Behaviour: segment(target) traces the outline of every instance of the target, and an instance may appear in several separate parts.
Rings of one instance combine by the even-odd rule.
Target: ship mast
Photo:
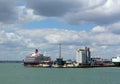
[[[61,58],[61,43],[59,43],[59,58]]]

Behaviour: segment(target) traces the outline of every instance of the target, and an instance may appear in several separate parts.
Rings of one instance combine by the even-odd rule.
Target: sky
[[[91,53],[91,57],[100,57],[106,59],[110,59],[113,57],[120,55],[120,7],[120,1],[118,0],[0,0],[0,60],[22,60],[28,55],[34,52],[35,49],[38,49],[41,54],[44,54],[49,56],[53,59],[57,58],[59,55],[58,44],[61,43],[62,45],[62,57],[65,59],[70,59],[75,60],[76,52],[77,49],[83,48],[86,46],[90,48]]]

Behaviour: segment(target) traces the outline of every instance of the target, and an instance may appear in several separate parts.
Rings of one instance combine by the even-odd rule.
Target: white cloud
[[[3,23],[14,23],[16,24],[30,21],[35,20],[42,20],[50,17],[50,18],[54,17],[67,23],[73,25],[77,25],[87,23],[93,23],[102,25],[105,24],[112,24],[118,22],[119,22],[120,19],[119,14],[120,16],[119,8],[120,4],[119,0],[83,0],[75,0],[77,1],[71,0],[51,0],[52,1],[46,0],[34,0],[36,1],[30,0],[24,0],[23,3],[25,4],[20,6],[15,4],[19,1],[15,0],[9,0],[11,1],[5,0],[1,0],[0,3],[0,22]]]
[[[120,19],[119,15],[120,13],[119,8],[120,2],[117,0],[94,0],[96,1],[90,0],[85,1],[77,0],[76,1],[70,0],[66,0],[68,1],[62,0],[57,1],[55,0],[51,0],[51,2],[48,0],[42,1],[44,0],[38,0],[34,1],[32,0],[26,1],[26,5],[21,6],[9,5],[6,0],[5,1],[1,1],[3,4],[0,3],[0,13],[1,11],[0,17],[2,17],[2,19],[0,19],[0,46],[1,54],[0,58],[5,59],[23,59],[26,55],[30,53],[36,48],[40,49],[41,52],[47,51],[52,58],[56,58],[58,55],[58,48],[57,44],[62,42],[62,54],[64,58],[75,58],[75,50],[81,47],[82,46],[87,46],[91,48],[92,56],[99,55],[102,57],[106,58],[107,57],[111,58],[112,56],[120,54],[119,52],[120,48],[119,49],[120,41],[120,31],[119,33],[120,27]],[[55,17],[67,23],[77,25],[83,23],[90,23],[101,24],[96,26],[89,31],[77,31],[67,30],[55,28],[49,29],[51,28],[45,29],[41,29],[37,28],[33,29],[24,29],[20,27],[16,24],[21,24],[25,23],[29,21],[38,20],[42,20],[50,17]],[[8,24],[7,20],[9,21],[16,22],[13,24]],[[6,6],[7,4],[8,6],[4,11],[2,7]],[[10,16],[2,15],[2,13],[6,14],[10,14]],[[14,21],[10,19],[14,17]],[[17,1],[11,1],[15,3]],[[17,57],[15,56],[17,53]],[[7,10],[8,7],[9,10]]]
[[[21,39],[22,38],[18,36],[13,33],[6,33],[6,38],[10,41],[16,41]]]
[[[120,4],[119,0],[89,0],[85,1],[87,0],[75,0],[77,1],[71,0],[66,0],[68,1],[60,0],[50,0],[52,1],[46,0],[45,1],[39,0],[34,1],[30,0],[28,1],[26,0],[26,6],[29,8],[33,9],[35,14],[38,15],[48,17],[55,17],[62,20],[67,23],[75,25],[86,23],[91,23],[100,24],[104,25],[102,24],[109,24],[117,22],[120,20],[119,14],[120,14],[119,10],[120,10],[119,8]]]
[[[36,47],[35,44],[32,43],[31,39],[27,38],[25,38],[21,35],[20,35],[15,32],[13,33],[14,32],[9,32],[1,31],[0,34],[1,37],[0,40],[1,45],[5,45],[6,47],[13,48],[19,47],[23,46],[24,48],[24,46],[29,48]]]
[[[26,6],[19,6],[17,7],[18,13],[18,19],[17,23],[24,23],[29,22],[35,20],[41,20],[45,19],[45,17],[36,15],[34,14],[34,10],[29,8],[26,8]]]
[[[20,2],[16,0],[0,0],[0,25],[14,25],[12,24],[16,25],[25,23],[30,21],[37,20],[42,20],[46,18],[44,16],[36,15],[33,13],[35,11],[32,9],[28,8],[27,9],[25,5],[18,5],[16,4]]]
[[[14,33],[12,32],[1,31],[0,34],[1,38],[0,39],[0,50],[5,49],[6,51],[10,49],[12,50],[16,50],[14,53],[12,51],[11,54],[19,53],[17,52],[21,53],[22,57],[18,58],[21,59],[34,50],[32,49],[36,49],[36,48],[40,49],[41,53],[45,52],[46,51],[54,60],[58,55],[58,43],[62,43],[62,55],[64,59],[70,58],[74,59],[75,57],[75,53],[76,49],[80,48],[82,46],[87,46],[91,48],[91,55],[93,56],[98,55],[104,58],[110,58],[117,54],[119,54],[119,47],[118,47],[120,43],[120,38],[119,40],[120,35],[118,34],[113,33],[108,30],[106,26],[106,28],[104,32],[104,27],[96,26],[96,28],[94,26],[93,30],[89,31],[90,32],[84,31],[78,31],[55,29],[20,29],[20,28],[15,31]],[[98,32],[96,29],[99,29]],[[4,52],[5,51],[1,52],[4,53]],[[94,33],[93,31],[94,29]],[[8,53],[10,53],[9,51]]]
[[[119,22],[109,25],[108,26],[108,31],[109,31],[115,34],[120,34],[120,20]]]
[[[94,32],[98,33],[105,32],[107,31],[106,28],[100,26],[96,26],[96,27],[92,29],[92,32],[96,33]]]
[[[93,49],[92,50],[93,56],[95,52],[96,53],[99,54],[103,52],[103,50],[107,50],[107,53],[105,53],[105,52],[101,55],[104,56],[108,54],[108,56],[110,52],[111,54],[112,48],[111,47],[115,48],[120,42],[119,35],[117,35],[108,31],[107,30],[102,32],[101,30],[99,33],[95,32],[88,32],[82,31],[76,32],[78,31],[73,31],[54,29],[37,29],[35,30],[26,30],[24,31],[28,33],[25,33],[21,31],[18,32],[20,33],[24,33],[24,35],[27,34],[25,35],[31,34],[29,35],[30,37],[28,38],[31,38],[34,44],[38,45],[40,47],[44,47],[44,51],[46,48],[46,50],[50,48],[51,47],[51,43],[53,44],[52,48],[53,48],[57,47],[55,45],[61,42],[63,45],[64,46],[68,46],[65,51],[68,52],[69,52],[69,48],[70,49],[74,50],[70,53],[74,53],[75,50],[81,46],[87,46]],[[42,43],[44,45],[39,45]],[[38,39],[40,40],[36,40],[36,38]],[[98,27],[99,26],[95,27],[98,28]],[[76,55],[74,54],[73,54],[74,56]],[[111,56],[114,54],[110,55]],[[38,35],[39,34],[41,35]]]

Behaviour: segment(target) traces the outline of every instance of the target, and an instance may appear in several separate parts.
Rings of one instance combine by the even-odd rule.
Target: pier
[[[23,62],[24,66],[27,67],[32,67],[47,68],[89,68],[104,67],[119,67],[115,65],[114,65],[111,60],[104,60],[99,57],[91,57],[91,55],[90,48],[86,47],[82,48],[83,49],[78,49],[76,52],[76,59],[74,61],[70,59],[68,60],[64,60],[61,55],[61,44],[59,44],[59,53],[57,58],[55,59],[57,60],[50,60],[52,59],[48,56],[44,56],[43,54],[39,54],[37,48],[32,55],[27,56]]]
[[[113,64],[109,64],[97,65],[84,65],[70,64],[66,64],[66,62],[63,66],[61,65],[62,66],[55,64],[53,64],[49,63],[51,64],[47,63],[42,64],[44,63],[36,65],[28,65],[24,67],[29,67],[27,66],[31,67],[42,68],[93,68],[106,67],[120,67],[120,66],[117,66]]]

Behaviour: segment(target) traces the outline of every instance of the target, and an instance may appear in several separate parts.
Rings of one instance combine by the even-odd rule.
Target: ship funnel
[[[37,55],[38,53],[38,49],[36,49],[34,53],[35,54]]]

